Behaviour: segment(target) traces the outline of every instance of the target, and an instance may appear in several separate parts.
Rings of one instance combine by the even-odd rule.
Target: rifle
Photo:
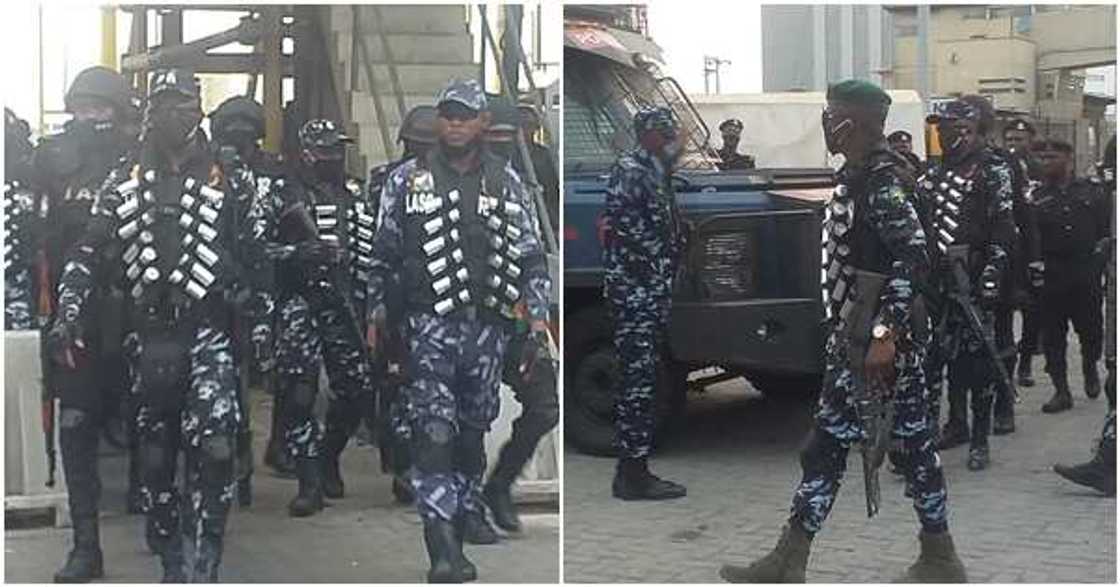
[[[39,315],[47,318],[42,321],[40,332],[40,368],[42,376],[41,413],[41,422],[44,434],[45,448],[48,467],[46,487],[53,488],[56,482],[57,458],[54,429],[55,417],[55,395],[53,371],[56,367],[53,363],[47,344],[47,332],[51,325],[50,317],[53,316],[48,257],[44,251],[40,251],[36,262],[39,299]]]
[[[881,494],[878,472],[886,458],[894,419],[894,401],[885,395],[888,390],[877,390],[863,377],[864,363],[871,340],[871,332],[876,313],[880,293],[888,279],[887,275],[856,269],[855,274],[855,297],[850,310],[845,319],[845,335],[850,369],[853,375],[855,407],[863,430],[860,446],[867,512],[869,519],[877,514],[880,506]]]
[[[951,245],[946,252],[946,259],[950,265],[951,279],[946,299],[959,309],[966,321],[968,328],[983,342],[987,357],[997,377],[1003,393],[1010,393],[1012,401],[1019,402],[1019,396],[1016,388],[1006,369],[994,339],[994,331],[986,327],[979,311],[972,302],[970,282],[966,268],[968,264],[969,250],[968,245]]]

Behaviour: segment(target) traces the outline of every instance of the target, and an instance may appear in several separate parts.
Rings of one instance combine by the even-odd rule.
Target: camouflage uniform
[[[39,197],[27,181],[31,179],[30,158],[32,147],[28,137],[30,133],[27,123],[17,118],[11,110],[5,108],[5,122],[4,217],[4,330],[29,330],[37,328],[35,317],[36,292],[34,271],[41,223],[39,216]]]
[[[985,329],[994,330],[993,306],[998,300],[987,302],[980,297],[984,283],[1002,285],[1010,263],[1010,253],[1016,243],[1016,229],[1013,219],[1013,194],[1011,170],[1008,162],[986,146],[953,165],[935,164],[918,181],[918,195],[931,242],[930,248],[934,271],[931,281],[942,310],[934,314],[935,334],[930,360],[931,420],[937,422],[942,379],[942,366],[948,367],[950,417],[945,429],[968,430],[966,399],[970,391],[973,416],[970,461],[974,467],[986,467],[989,432],[991,428],[993,403],[997,393],[1011,393],[1002,389],[981,337],[969,329],[966,318],[946,298],[953,289],[953,277],[947,255],[950,245],[968,245],[967,273],[972,304],[980,310]],[[955,115],[951,109],[944,116],[979,116],[968,106],[957,100],[950,105],[961,110]]]
[[[262,255],[276,264],[278,290],[275,303],[275,362],[284,404],[286,448],[294,458],[319,458],[326,438],[328,452],[336,459],[357,426],[363,408],[358,404],[372,392],[372,386],[356,309],[365,295],[364,276],[374,230],[374,216],[366,206],[359,186],[352,181],[343,188],[304,176],[291,180],[282,179],[266,194],[260,193],[250,213],[251,234],[264,248]],[[316,259],[302,258],[295,244],[281,230],[281,216],[293,206],[301,206],[311,214],[320,241],[335,240],[348,258],[336,266]],[[334,394],[327,413],[327,433],[312,412],[318,389],[318,375],[324,365]],[[316,133],[338,133],[332,126]],[[311,121],[304,127],[328,121]]]
[[[461,174],[450,166],[446,155],[438,147],[430,153],[424,166],[413,160],[397,167],[390,175],[382,194],[368,307],[375,311],[385,306],[390,283],[399,274],[403,301],[401,336],[407,346],[405,407],[413,449],[413,486],[422,520],[459,522],[462,511],[479,509],[476,498],[485,466],[482,437],[498,413],[498,391],[516,303],[524,302],[531,320],[547,320],[549,279],[529,195],[511,166],[483,152],[480,168]],[[437,103],[456,102],[478,112],[485,108],[485,99],[477,82],[453,82],[440,96]]]
[[[827,261],[825,269],[825,292],[831,331],[826,344],[824,383],[815,418],[816,426],[801,456],[803,478],[794,495],[790,518],[810,534],[817,532],[832,508],[851,445],[861,440],[864,432],[856,410],[855,394],[856,377],[851,368],[844,332],[848,308],[857,295],[852,277],[856,268],[885,273],[889,278],[879,298],[879,323],[887,325],[895,335],[897,354],[894,362],[897,375],[893,391],[895,414],[892,433],[896,450],[902,455],[907,494],[913,497],[915,510],[924,529],[936,532],[947,528],[947,496],[940,463],[926,414],[929,397],[924,369],[928,342],[928,327],[913,312],[919,282],[925,279],[929,266],[925,236],[912,203],[910,189],[896,175],[897,160],[880,150],[861,168],[846,167],[840,172],[840,183],[826,209],[825,225]]]
[[[133,394],[141,401],[137,421],[143,463],[142,501],[152,534],[149,539],[163,560],[165,579],[216,580],[221,557],[226,518],[234,493],[233,460],[241,417],[237,400],[237,368],[230,336],[232,310],[224,296],[238,291],[236,259],[231,255],[235,239],[228,184],[222,179],[201,132],[195,128],[181,172],[170,171],[150,143],[142,145],[139,159],[125,158],[97,193],[92,209],[93,220],[66,264],[59,288],[59,318],[50,336],[56,347],[72,347],[97,281],[107,277],[127,292],[126,315],[129,331],[124,346],[132,367]],[[196,99],[199,91],[191,73],[182,69],[157,72],[151,85],[153,97],[170,91]],[[179,451],[186,453],[186,503],[181,503],[176,476]]]
[[[614,166],[608,183],[604,216],[608,230],[603,253],[605,273],[604,293],[615,324],[614,342],[622,368],[619,394],[615,406],[617,443],[624,457],[634,459],[646,458],[652,451],[654,424],[653,406],[656,364],[665,344],[670,312],[674,273],[682,247],[680,220],[669,172],[658,158],[644,148],[640,147],[621,156]],[[672,124],[666,111],[657,111],[661,119],[648,124]]]

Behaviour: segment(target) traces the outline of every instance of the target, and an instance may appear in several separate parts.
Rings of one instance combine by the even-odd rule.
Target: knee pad
[[[800,454],[800,462],[804,472],[808,474],[832,474],[843,471],[845,467],[845,451],[843,446],[834,436],[819,428],[814,428]]]
[[[455,432],[454,427],[451,422],[437,419],[431,419],[422,422],[418,422],[413,425],[412,443],[412,455],[415,466],[423,473],[450,473],[453,469],[453,463]]]

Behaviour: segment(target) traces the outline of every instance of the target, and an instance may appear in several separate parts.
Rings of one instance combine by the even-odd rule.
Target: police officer
[[[717,152],[720,158],[719,169],[724,170],[751,169],[755,168],[755,162],[752,156],[738,153],[737,149],[739,145],[744,125],[739,119],[727,119],[720,123],[718,128],[722,137],[722,146]]]
[[[99,282],[112,281],[126,292],[125,315],[129,331],[125,343],[133,368],[133,392],[140,400],[138,419],[144,481],[141,492],[152,531],[152,542],[163,563],[163,581],[215,581],[218,577],[226,519],[235,488],[234,465],[236,437],[241,417],[237,400],[237,367],[231,340],[230,299],[240,288],[235,259],[231,252],[235,240],[230,191],[199,127],[202,116],[199,88],[191,70],[169,68],[152,74],[140,152],[117,165],[95,197],[90,224],[68,257],[59,287],[59,312],[48,338],[53,359],[69,366],[85,359],[90,338],[83,319],[98,309],[88,303]],[[185,452],[187,503],[181,508],[176,477],[179,450]]]
[[[511,493],[511,487],[525,465],[532,457],[540,440],[558,423],[560,410],[557,389],[557,363],[547,355],[547,350],[536,345],[525,321],[519,321],[515,334],[511,339],[504,366],[502,379],[512,388],[516,399],[522,406],[521,413],[513,423],[511,436],[499,452],[498,460],[483,489],[482,498],[489,507],[495,523],[503,530],[515,532],[521,531],[521,523]],[[516,111],[503,97],[488,100],[492,119],[486,133],[487,149],[509,162],[516,147],[517,126]],[[477,534],[467,533],[466,540],[472,543],[493,543],[498,538],[481,518],[467,525],[481,531]],[[527,353],[537,353],[532,371],[524,372],[520,368]]]
[[[928,400],[923,369],[928,341],[928,321],[915,303],[930,268],[925,236],[913,204],[912,190],[883,137],[883,126],[891,100],[887,94],[871,83],[850,79],[829,87],[822,126],[829,152],[845,154],[846,162],[839,174],[839,184],[826,208],[824,290],[830,334],[826,345],[824,386],[809,439],[801,454],[803,476],[793,498],[790,518],[776,547],[770,553],[746,567],[725,564],[719,575],[729,582],[804,582],[811,542],[832,509],[851,445],[866,435],[857,409],[857,384],[881,388],[895,408],[891,439],[900,446],[907,491],[921,524],[919,558],[908,570],[904,581],[965,582],[965,570],[956,553],[948,527],[947,493],[926,404]],[[883,277],[881,291],[856,291],[858,270],[876,273]],[[857,320],[856,305],[865,306],[870,320]],[[866,352],[849,348],[859,340],[869,340]]]
[[[409,433],[404,403],[401,398],[402,370],[405,358],[402,344],[395,328],[389,328],[386,334],[388,339],[380,356],[373,359],[384,375],[379,380],[378,408],[377,414],[380,419],[378,427],[380,460],[382,470],[393,474],[392,491],[397,502],[408,504],[414,500],[408,474],[411,463],[409,456]],[[415,161],[417,165],[425,165],[428,153],[436,142],[436,108],[429,105],[420,105],[407,112],[397,139],[403,146],[402,156],[396,160],[371,169],[367,190],[371,209],[378,210],[384,184],[392,171],[408,161]],[[399,324],[401,318],[399,300],[387,302],[387,324]]]
[[[549,147],[536,140],[542,126],[540,115],[532,104],[521,104],[517,108],[520,119],[519,126],[526,144],[537,181],[541,187],[543,197],[553,231],[559,230],[559,206],[560,202],[559,187],[559,175],[557,170],[556,159]],[[515,170],[524,177],[527,177],[519,152],[515,152],[515,156],[511,158]]]
[[[913,151],[912,136],[909,132],[899,129],[887,135],[887,142],[889,146],[894,152],[903,157],[910,166],[916,177],[921,174],[925,167],[924,163],[921,160]]]
[[[385,299],[392,275],[399,274],[403,301],[402,338],[408,346],[406,402],[414,471],[412,481],[431,565],[428,575],[429,582],[459,582],[474,580],[478,571],[462,553],[464,514],[482,507],[475,499],[485,469],[484,434],[498,412],[498,388],[516,310],[523,302],[535,337],[542,337],[547,327],[549,280],[544,254],[537,236],[532,204],[518,177],[507,164],[483,149],[482,137],[489,118],[484,92],[476,80],[453,80],[436,100],[438,141],[424,166],[410,160],[393,171],[383,191],[375,251],[367,340],[375,351],[385,324]]]
[[[375,209],[379,207],[379,199],[386,180],[393,171],[402,164],[413,159],[423,160],[436,141],[435,130],[436,111],[435,107],[428,105],[420,105],[412,108],[406,115],[398,134],[398,142],[404,147],[400,158],[373,168],[370,172],[367,186],[368,198]]]
[[[282,175],[282,160],[261,150],[257,144],[264,136],[264,115],[262,106],[246,96],[234,96],[221,103],[210,115],[213,143],[224,174],[230,184],[233,195],[237,197],[234,215],[238,238],[242,240],[250,237],[247,217],[253,200],[262,192],[267,196],[277,177]],[[252,318],[237,320],[234,334],[235,346],[239,353],[239,364],[248,365],[264,373],[272,369],[271,345],[272,337],[271,310],[274,304],[270,283],[260,282],[254,287],[252,304],[246,306]],[[252,434],[249,424],[249,407],[247,399],[247,378],[239,378],[238,395],[242,416],[238,439],[238,454],[237,467],[239,504],[246,506],[251,505],[251,478],[253,470]],[[244,266],[253,263],[247,256],[250,248],[239,244],[237,250]],[[289,462],[276,462],[266,449],[265,461],[281,467]],[[273,417],[274,430],[278,417]]]
[[[4,214],[5,221],[4,274],[4,330],[30,330],[38,327],[35,320],[37,293],[35,279],[36,259],[42,227],[39,216],[40,199],[32,184],[33,172],[31,164],[32,146],[29,126],[25,120],[20,119],[9,109],[5,107]]]
[[[1109,496],[1115,495],[1116,469],[1116,406],[1115,402],[1116,386],[1115,358],[1116,348],[1116,289],[1115,216],[1110,221],[1111,242],[1107,246],[1105,321],[1105,359],[1107,370],[1105,392],[1109,402],[1109,412],[1106,418],[1101,437],[1093,457],[1089,462],[1075,465],[1055,464],[1054,471],[1074,483],[1095,488]],[[1106,147],[1103,159],[1098,165],[1098,178],[1104,188],[1104,195],[1115,207],[1116,185],[1115,169],[1116,163],[1116,139],[1115,134]]]
[[[935,288],[941,311],[936,315],[938,364],[948,365],[950,416],[942,431],[942,449],[970,441],[968,464],[970,470],[985,469],[990,462],[988,438],[992,420],[992,408],[996,393],[1009,393],[999,378],[984,339],[994,335],[994,311],[1001,302],[1001,292],[1016,236],[1013,214],[1013,189],[1010,166],[984,142],[985,114],[976,101],[967,97],[950,102],[929,120],[937,125],[944,158],[919,179],[919,196],[933,211],[930,219]],[[967,300],[981,318],[983,332],[974,330],[963,310],[952,301],[955,294],[964,295],[967,287]],[[967,398],[971,392],[972,429],[969,435]],[[931,374],[931,381],[938,381],[941,373]],[[941,387],[930,384],[937,395]]]
[[[346,145],[352,141],[331,120],[313,119],[299,130],[300,158],[292,177],[273,194],[260,199],[251,214],[252,235],[267,249],[261,256],[276,261],[277,289],[276,366],[288,451],[295,460],[300,489],[288,508],[294,518],[312,515],[323,509],[324,497],[343,498],[344,487],[339,468],[339,457],[358,425],[372,385],[356,306],[363,302],[376,219],[365,202],[360,184],[347,178],[344,171]],[[324,365],[334,394],[329,403],[325,430],[313,413],[320,369]]]
[[[86,347],[72,365],[43,361],[45,384],[49,394],[60,398],[59,435],[74,533],[74,547],[62,569],[55,576],[56,582],[82,582],[103,576],[98,520],[100,481],[97,465],[97,448],[101,430],[120,405],[128,383],[125,360],[120,350],[123,338],[120,315],[124,292],[107,278],[91,285],[86,311],[75,325],[81,328]],[[95,194],[113,167],[135,145],[135,137],[125,132],[123,123],[133,108],[130,90],[123,76],[105,67],[91,67],[79,73],[65,96],[65,108],[73,115],[61,134],[43,138],[34,154],[35,182],[43,192],[46,210],[44,244],[49,289],[53,294],[58,289],[66,261],[91,220],[90,208]],[[130,469],[129,510],[138,504],[138,474],[134,456]],[[47,329],[67,318],[57,306],[52,308]],[[93,253],[108,255],[108,250]]]
[[[620,455],[612,485],[613,496],[624,500],[669,499],[685,497],[686,487],[657,477],[649,472],[647,461],[652,449],[655,370],[658,359],[663,358],[670,309],[673,276],[683,247],[679,214],[670,178],[672,169],[682,153],[682,137],[671,110],[665,108],[642,108],[635,114],[633,123],[639,147],[620,156],[614,165],[608,182],[604,218],[607,229],[603,255],[605,271],[604,293],[615,323],[614,343],[621,361],[622,373],[615,409],[616,434]]]
[[[1073,403],[1067,378],[1066,355],[1067,325],[1072,322],[1080,341],[1086,395],[1094,400],[1102,390],[1096,363],[1101,357],[1103,339],[1101,307],[1102,301],[1101,273],[1109,245],[1109,228],[1112,209],[1097,178],[1085,179],[1075,177],[1073,147],[1061,139],[1042,139],[1031,148],[1040,162],[1041,184],[1036,187],[1031,197],[1036,210],[1041,234],[1041,246],[1046,269],[1045,282],[1042,289],[1043,341],[1047,372],[1055,385],[1055,395],[1042,407],[1043,413],[1055,413],[1070,409]]]
[[[1038,174],[1037,163],[1029,150],[1035,136],[1035,130],[1029,122],[1021,119],[1014,119],[1003,130],[1004,148],[1010,157],[1017,194],[1022,194],[1016,202],[1016,221],[1020,231],[1020,240],[1015,257],[1018,266],[1014,273],[1021,294],[1019,306],[1022,317],[1022,329],[1018,345],[1018,361],[1017,374],[1018,384],[1024,387],[1034,386],[1032,364],[1033,356],[1038,353],[1041,339],[1041,323],[1039,289],[1042,285],[1044,265],[1041,259],[1041,252],[1034,209],[1031,205],[1020,206]],[[993,432],[999,434],[1001,428],[999,412],[997,405],[997,418]],[[1028,226],[1023,226],[1023,219],[1032,223]]]

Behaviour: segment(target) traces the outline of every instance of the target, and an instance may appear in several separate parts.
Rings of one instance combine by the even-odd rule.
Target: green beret
[[[826,97],[829,102],[842,103],[857,106],[881,109],[885,112],[891,104],[891,99],[887,93],[879,87],[868,81],[856,79],[849,79],[828,86]]]

